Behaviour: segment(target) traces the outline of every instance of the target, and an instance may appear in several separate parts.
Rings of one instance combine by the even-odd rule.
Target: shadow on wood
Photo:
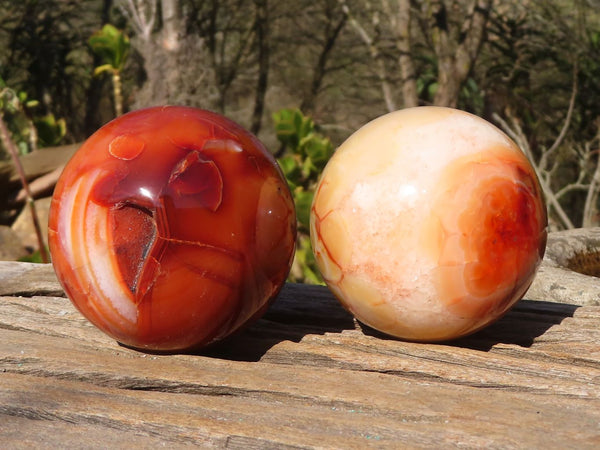
[[[340,333],[344,330],[350,330],[355,328],[353,317],[346,311],[329,291],[324,286],[313,286],[288,283],[265,315],[252,325],[222,342],[216,344],[208,349],[203,350],[200,354],[217,358],[251,362],[258,361],[275,345],[283,341],[299,342],[302,338],[308,334]]]
[[[309,286],[288,284],[278,299],[264,317],[248,328],[224,341],[198,354],[217,358],[251,362],[260,360],[275,345],[284,341],[300,342],[303,337],[310,334],[340,333],[344,330],[351,330],[358,327],[364,335],[381,340],[402,341],[378,331],[357,321],[345,310],[328,290],[321,286]],[[565,318],[572,317],[579,306],[544,302],[535,302],[521,301],[503,317],[493,324],[473,334],[457,340],[442,342],[438,344],[460,347],[487,352],[498,344],[516,345],[526,348],[531,347],[536,339],[543,335],[552,327],[561,323]]]
[[[521,301],[501,319],[488,327],[462,339],[455,341],[453,345],[479,350],[488,351],[497,344],[511,344],[527,348],[531,347],[537,338],[542,337],[551,327],[561,324],[565,318],[573,317],[579,306],[539,301],[533,305],[529,302]]]
[[[510,344],[528,348],[532,346],[536,338],[540,337],[553,326],[561,323],[565,318],[572,317],[579,306],[575,305],[558,304],[549,302],[535,302],[535,307],[529,302],[522,302],[516,304],[507,314],[491,325],[470,335],[455,340],[438,342],[438,344],[460,347],[483,351],[488,351],[498,344]],[[360,328],[365,335],[387,340],[398,340],[362,323],[359,323]]]

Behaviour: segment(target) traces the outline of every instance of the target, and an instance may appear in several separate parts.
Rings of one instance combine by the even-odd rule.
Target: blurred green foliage
[[[96,32],[89,38],[88,42],[93,52],[99,55],[102,59],[104,64],[95,68],[94,73],[96,75],[106,72],[122,71],[130,50],[130,42],[128,37],[121,31],[112,25],[106,23],[102,29]]]
[[[31,254],[21,258],[20,257],[18,261],[22,262],[39,263],[44,263],[43,259],[39,250],[37,250]],[[47,247],[47,252],[49,255],[49,250]]]
[[[278,160],[286,178],[295,202],[298,222],[298,237],[295,260],[289,277],[290,281],[317,284],[324,283],[316,266],[309,238],[310,226],[310,211],[315,190],[319,176],[335,150],[330,140],[319,132],[312,119],[304,115],[297,109],[283,109],[273,114],[276,134],[283,147],[282,155]]]
[[[123,102],[121,74],[127,60],[130,50],[130,40],[126,34],[112,25],[106,24],[102,29],[96,32],[89,38],[88,42],[93,52],[100,56],[104,64],[95,67],[94,72],[95,76],[105,73],[111,74],[113,86],[113,96],[116,116],[120,116],[123,112]]]
[[[58,145],[66,134],[66,122],[63,118],[56,119],[54,115],[51,113],[43,116],[34,116],[33,123],[37,131],[38,145],[41,147],[46,147]]]
[[[28,98],[28,94],[23,91],[16,91],[8,86],[0,76],[0,111],[15,142],[21,155],[27,154],[38,147],[57,145],[66,136],[66,123],[64,119],[56,119],[52,113],[41,116],[35,115],[35,110],[39,105],[39,101]]]

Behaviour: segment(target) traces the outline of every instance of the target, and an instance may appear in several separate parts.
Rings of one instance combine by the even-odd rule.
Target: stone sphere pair
[[[49,222],[49,244],[56,273],[72,302],[93,324],[126,346],[156,351],[178,351],[205,346],[226,337],[262,315],[282,287],[292,264],[296,235],[295,207],[286,182],[273,157],[254,136],[224,117],[198,109],[167,106],[136,111],[117,118],[94,133],[68,163],[54,192]],[[405,339],[427,341],[451,339],[478,330],[500,317],[525,293],[543,256],[546,234],[546,213],[537,178],[525,156],[501,131],[479,118],[453,109],[426,107],[404,110],[381,117],[361,128],[336,151],[326,168],[317,187],[311,213],[311,238],[316,259],[325,281],[344,306],[361,321],[385,333]]]

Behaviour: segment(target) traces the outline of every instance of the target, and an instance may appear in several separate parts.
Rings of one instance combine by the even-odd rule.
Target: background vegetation
[[[311,124],[314,139],[329,139],[333,148],[358,127],[380,114],[407,106],[432,104],[458,107],[488,119],[508,132],[530,157],[539,174],[548,200],[552,229],[599,225],[598,196],[600,181],[600,0],[110,0],[0,0],[0,77],[5,85],[35,107],[25,111],[25,125],[46,118],[51,129],[49,144],[80,142],[119,112],[163,103],[182,104],[210,109],[225,114],[255,132],[275,154],[282,157],[296,178],[293,187],[306,203],[315,175],[306,159],[310,154],[281,136],[282,108],[298,109]],[[11,129],[26,142],[28,133],[7,118]]]

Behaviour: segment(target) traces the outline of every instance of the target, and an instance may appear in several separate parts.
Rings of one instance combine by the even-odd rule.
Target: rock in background
[[[25,247],[20,241],[20,239],[16,232],[9,227],[4,225],[0,225],[0,261],[15,261],[28,255],[29,253]]]
[[[12,161],[0,161],[0,226],[13,231],[11,235],[6,229],[0,240],[0,260],[10,261],[28,257],[38,249],[37,237],[32,222],[29,208],[26,203],[26,196],[19,177]],[[35,200],[35,204],[45,242],[47,246],[47,228],[50,199],[55,185],[64,166],[81,144],[70,144],[61,146],[42,148],[20,157],[31,194]]]
[[[11,229],[13,230],[23,246],[31,253],[38,249],[38,244],[37,237],[31,216],[31,212],[29,207],[25,206],[13,224]],[[42,232],[45,245],[48,246],[48,229],[47,231],[49,209],[51,202],[51,197],[48,197],[34,201],[39,222]]]
[[[525,295],[525,299],[547,301],[580,305],[600,305],[600,228],[596,227],[553,232],[549,234],[546,252],[541,266],[529,290]]]

